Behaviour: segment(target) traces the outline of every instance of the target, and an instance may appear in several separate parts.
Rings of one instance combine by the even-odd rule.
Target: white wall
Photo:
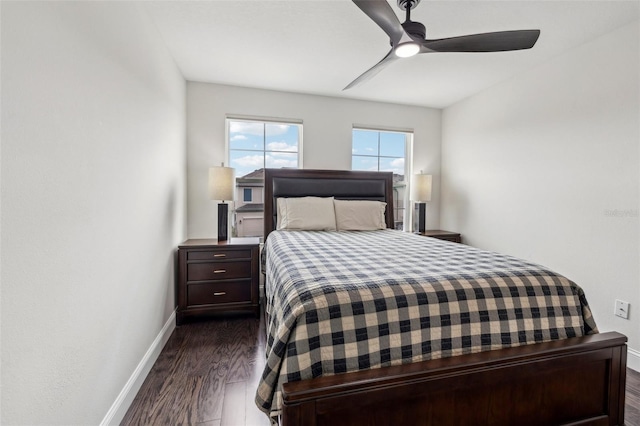
[[[462,232],[466,243],[536,261],[565,275],[584,288],[600,331],[616,330],[628,335],[631,349],[640,350],[640,251],[639,242],[640,142],[639,31],[637,22],[581,46],[543,65],[444,110],[443,120],[441,225],[445,228]],[[614,301],[617,297],[632,303],[629,320],[613,317]]]
[[[2,301],[2,425],[69,424],[99,424],[174,310],[174,249],[186,235],[186,155],[185,82],[153,27],[133,2],[2,2],[1,41],[2,56],[1,263]]]
[[[428,205],[427,224],[428,228],[436,228],[439,223],[440,124],[441,115],[439,110],[427,108],[308,95],[210,84],[189,82],[187,86],[188,135],[187,140],[188,174],[188,234],[190,238],[204,238],[217,236],[216,203],[208,199],[207,186],[208,167],[225,162],[225,116],[235,115],[303,120],[303,167],[309,169],[328,169],[349,170],[351,166],[351,138],[353,125],[371,125],[385,128],[414,130],[414,170],[434,174],[434,189],[432,200]]]

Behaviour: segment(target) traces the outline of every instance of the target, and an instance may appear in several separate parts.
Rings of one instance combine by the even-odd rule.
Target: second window
[[[412,133],[406,132],[371,130],[354,128],[352,132],[352,170],[377,171],[389,171],[393,173],[394,207],[395,228],[402,230],[409,219],[406,215],[408,211],[408,186],[406,178],[409,174],[408,168],[409,156],[411,149]]]

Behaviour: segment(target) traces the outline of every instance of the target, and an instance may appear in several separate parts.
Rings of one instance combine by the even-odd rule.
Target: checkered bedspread
[[[366,232],[309,232],[273,231],[266,241],[266,307],[268,315],[267,363],[256,396],[257,405],[274,418],[281,411],[281,383],[358,370],[433,359],[596,333],[597,329],[582,289],[566,278],[538,265],[508,256],[480,250],[467,246],[392,230]]]

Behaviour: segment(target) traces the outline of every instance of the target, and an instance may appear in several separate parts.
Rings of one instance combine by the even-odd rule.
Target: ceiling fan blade
[[[508,51],[528,49],[534,46],[540,34],[540,30],[518,30],[514,31],[507,31],[486,33],[432,40],[425,40],[422,45],[421,53],[426,53],[430,51],[443,52],[489,52]]]
[[[381,28],[382,28],[392,41],[392,45],[396,45],[406,33],[396,15],[386,0],[352,0],[355,4]]]
[[[375,65],[366,71],[349,84],[343,90],[347,90],[367,80],[379,73],[382,69],[395,60],[399,59],[393,52],[392,48],[385,57]]]

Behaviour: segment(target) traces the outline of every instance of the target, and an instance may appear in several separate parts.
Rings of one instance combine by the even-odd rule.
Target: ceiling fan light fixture
[[[408,42],[402,43],[395,47],[394,51],[395,55],[401,58],[405,58],[413,56],[420,52],[420,46],[418,43],[411,41],[413,42]]]
[[[410,12],[421,0],[396,0],[400,9],[405,11],[406,20],[402,24],[389,4],[389,0],[351,0],[359,8],[376,24],[386,33],[390,41],[391,49],[383,59],[362,74],[342,90],[346,90],[374,76],[386,66],[395,60],[412,56],[417,54],[441,52],[500,52],[521,50],[533,48],[540,34],[540,30],[514,30],[483,33],[436,39],[426,39],[426,28],[422,23],[411,20]]]

